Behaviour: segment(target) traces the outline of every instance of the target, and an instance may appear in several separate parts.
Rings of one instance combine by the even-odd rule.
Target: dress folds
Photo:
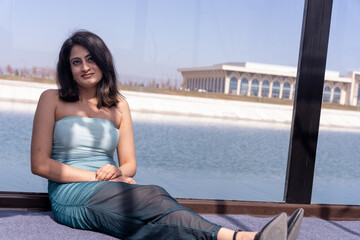
[[[211,223],[192,211],[182,206],[161,187],[153,185],[145,185],[131,184],[120,182],[100,181],[69,183],[58,183],[49,180],[48,190],[54,216],[56,221],[74,228],[98,231],[123,239],[215,239],[221,226]],[[115,125],[110,121],[98,118],[72,117],[67,117],[56,121],[54,129],[52,153],[51,157],[58,161],[84,170],[95,171],[106,164],[116,165],[113,159],[113,155],[119,139],[119,132]]]

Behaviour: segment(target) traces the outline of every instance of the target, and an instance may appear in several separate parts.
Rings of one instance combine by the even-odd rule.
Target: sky
[[[88,0],[61,0],[0,0],[0,68],[4,69],[8,65],[18,68],[38,66],[39,67],[55,67],[59,50],[63,42],[76,30],[85,29],[94,32],[105,41],[113,55],[117,70],[121,75],[149,79],[182,79],[177,69],[187,67],[207,66],[228,62],[254,62],[292,66],[297,66],[304,4],[304,0],[130,0],[104,0],[100,1]],[[327,70],[339,71],[342,75],[350,71],[360,71],[360,32],[358,28],[360,24],[360,0],[334,0],[328,52]]]

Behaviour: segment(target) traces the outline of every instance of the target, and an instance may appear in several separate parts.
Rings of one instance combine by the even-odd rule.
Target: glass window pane
[[[359,33],[357,30],[360,23],[360,18],[358,12],[360,8],[360,2],[352,0],[334,0],[333,4],[327,63],[324,88],[323,103],[321,112],[320,127],[317,152],[312,202],[317,203],[354,204],[358,205],[360,196],[359,192],[360,180],[360,174],[358,170],[360,167],[359,156],[360,158],[360,151],[358,146],[360,138],[360,114],[358,106],[360,77],[359,73],[360,51]]]
[[[240,91],[240,95],[246,96],[248,91],[248,80],[245,78],[244,77],[241,81]]]
[[[289,99],[290,97],[290,86],[289,82],[285,82],[283,88],[283,93],[282,97],[285,99]]]
[[[333,94],[333,103],[340,103],[341,91],[339,87],[336,87]]]
[[[269,82],[270,81],[267,80],[263,81],[262,85],[262,89],[261,96],[264,97],[268,97],[269,95]]]
[[[324,88],[323,97],[323,102],[330,102],[331,90],[329,86],[327,86]]]
[[[253,79],[251,82],[251,90],[250,95],[253,96],[258,96],[259,88],[259,81],[257,79]]]
[[[238,81],[236,77],[232,77],[230,81],[229,92],[229,93],[234,94],[236,94],[237,90],[237,81]]]
[[[30,173],[30,145],[32,120],[37,100],[43,89],[56,88],[54,80],[58,52],[64,40],[77,29],[86,29],[94,32],[103,38],[113,55],[118,73],[120,88],[129,103],[132,112],[138,169],[135,180],[142,184],[157,184],[162,186],[176,197],[249,200],[262,201],[282,201],[288,152],[292,106],[284,104],[281,94],[287,95],[279,84],[288,81],[291,87],[295,83],[304,1],[265,0],[253,1],[199,1],[185,0],[163,1],[111,1],[105,5],[97,1],[73,1],[69,9],[69,1],[51,1],[40,0],[36,3],[23,0],[16,1],[6,0],[0,2],[0,78],[0,82],[1,122],[6,121],[0,128],[7,133],[1,144],[0,159],[7,159],[0,169],[0,191],[46,191],[46,181]],[[57,13],[66,12],[66,19]]]
[[[272,89],[272,98],[279,98],[280,94],[280,83],[277,81],[276,80],[273,84]]]

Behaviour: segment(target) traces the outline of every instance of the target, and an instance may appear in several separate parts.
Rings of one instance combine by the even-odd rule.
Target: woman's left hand
[[[118,178],[118,177],[122,176],[122,174],[121,170],[117,167],[113,165],[109,164],[107,164],[101,168],[98,169],[95,173],[95,180],[98,181],[107,181]]]
[[[135,180],[132,179],[134,178],[121,176],[114,179],[109,180],[111,181],[118,182],[123,182],[131,184],[136,184]]]

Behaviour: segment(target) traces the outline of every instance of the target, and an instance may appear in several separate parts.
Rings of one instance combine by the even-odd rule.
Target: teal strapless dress
[[[98,181],[70,183],[60,183],[49,181],[48,191],[55,220],[70,227],[103,232],[122,239],[215,239],[220,226],[211,223],[192,211],[182,206],[161,187],[150,185],[129,184],[120,182]],[[119,132],[115,125],[110,121],[98,118],[72,117],[67,117],[57,121],[54,128],[52,153],[51,157],[60,162],[83,170],[95,171],[106,164],[116,165],[113,159],[114,152],[118,143]]]

